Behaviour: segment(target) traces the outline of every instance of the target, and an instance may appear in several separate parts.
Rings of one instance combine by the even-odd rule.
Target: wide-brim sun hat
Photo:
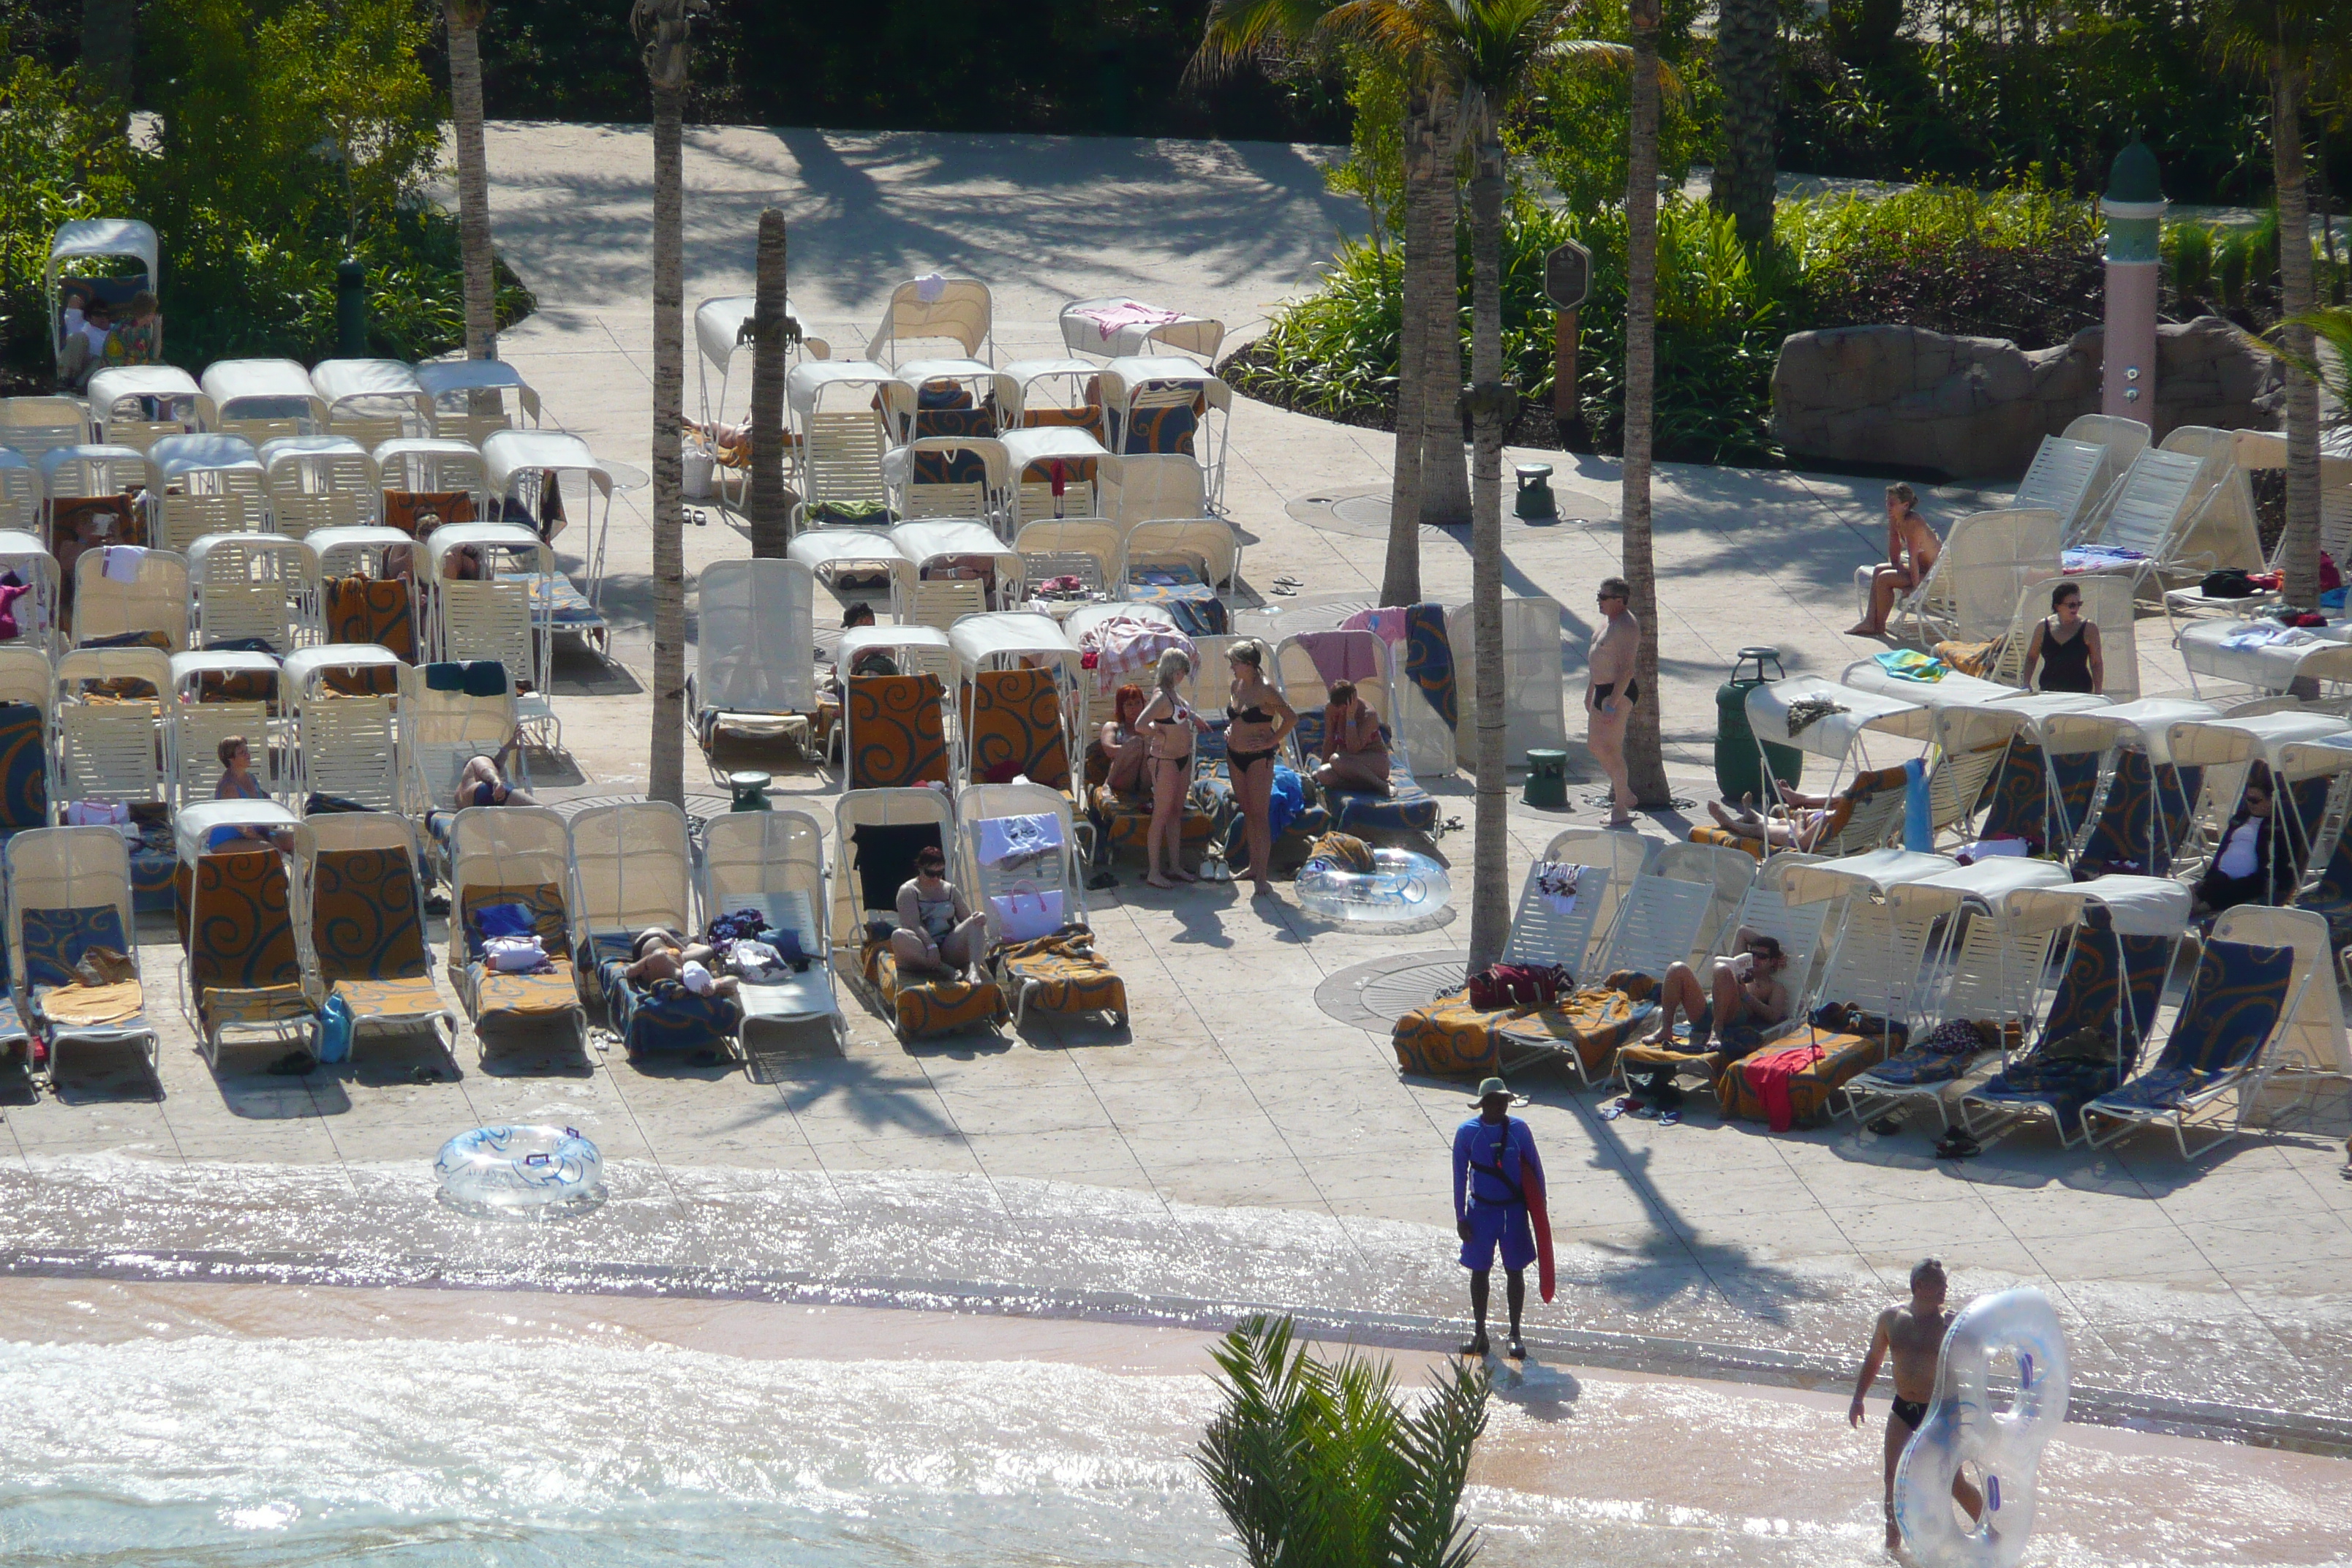
[[[1498,1096],[1516,1102],[1521,1101],[1521,1097],[1517,1096],[1500,1078],[1490,1077],[1481,1082],[1473,1100],[1474,1104],[1483,1105],[1486,1100]]]

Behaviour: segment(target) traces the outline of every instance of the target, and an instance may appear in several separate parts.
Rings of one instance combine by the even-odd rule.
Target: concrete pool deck
[[[451,1063],[418,1041],[365,1049],[358,1065],[279,1079],[248,1057],[215,1074],[171,1002],[178,955],[166,922],[146,923],[142,953],[164,1037],[160,1092],[129,1063],[70,1071],[58,1094],[0,1102],[0,1258],[58,1240],[54,1204],[107,1155],[194,1173],[217,1163],[343,1171],[359,1192],[386,1165],[422,1170],[449,1133],[488,1121],[562,1120],[596,1138],[609,1159],[677,1171],[769,1172],[860,1194],[899,1175],[949,1181],[973,1204],[1016,1216],[1039,1181],[1110,1193],[1139,1225],[1201,1209],[1281,1210],[1320,1240],[1343,1293],[1375,1277],[1407,1243],[1433,1250],[1435,1271],[1396,1309],[1434,1321],[1454,1300],[1445,1152],[1466,1106],[1462,1087],[1399,1079],[1387,1038],[1320,1012],[1313,994],[1333,974],[1396,953],[1458,951],[1465,924],[1399,940],[1332,931],[1224,888],[1157,893],[1124,867],[1120,887],[1093,898],[1094,925],[1130,990],[1131,1035],[1038,1023],[1018,1034],[900,1044],[852,998],[846,1056],[709,1068],[631,1066],[616,1049],[511,1048],[481,1062],[469,1030]],[[1553,1179],[1563,1299],[1531,1322],[1813,1352],[1862,1341],[1918,1255],[1942,1254],[1962,1294],[2020,1279],[2053,1289],[2084,1344],[2084,1376],[2183,1398],[2204,1397],[2222,1363],[2231,1401],[2346,1421],[2352,1184],[2339,1178],[2347,1105],[2334,1094],[2294,1131],[2252,1135],[2186,1166],[2156,1137],[2087,1154],[2026,1131],[1967,1163],[1937,1164],[1920,1131],[1882,1139],[1849,1123],[1778,1137],[1697,1109],[1681,1127],[1597,1119],[1598,1101],[1554,1076],[1518,1082]],[[997,287],[999,357],[1060,350],[1052,311],[1063,300],[1118,290],[1223,315],[1238,333],[1308,277],[1351,207],[1322,191],[1314,157],[1296,149],[727,130],[688,134],[688,299],[748,290],[756,211],[772,201],[793,217],[794,294],[813,328],[856,353],[892,283],[935,266]],[[1849,639],[1852,568],[1879,552],[1877,479],[1664,465],[1656,491],[1663,703],[1676,794],[1705,799],[1714,689],[1744,644],[1778,643],[1790,672],[1834,673],[1880,646]],[[489,147],[499,240],[542,308],[501,342],[559,421],[606,456],[645,463],[649,425],[648,137],[632,128],[494,126]],[[1312,498],[1385,492],[1389,439],[1237,399],[1228,500],[1254,586],[1287,572],[1312,595],[1367,595],[1378,586],[1380,542],[1305,522],[1289,509]],[[567,654],[557,689],[572,770],[540,769],[558,801],[643,791],[650,653],[649,547],[642,493],[616,510],[604,604],[615,626],[613,665]],[[1573,692],[1594,581],[1618,568],[1612,462],[1536,453],[1559,466],[1563,522],[1506,528],[1511,588],[1559,601]],[[1515,867],[1566,824],[1598,822],[1588,767],[1563,814],[1511,805]],[[1459,540],[1423,530],[1425,591],[1466,598],[1469,560]],[[749,548],[716,507],[687,537],[689,572]],[[2153,695],[2186,686],[2158,621],[2142,622],[2142,688]],[[830,782],[804,773],[780,780],[779,799],[831,821]],[[1940,524],[1975,500],[1957,485],[1927,497]],[[1458,898],[1468,887],[1467,834],[1445,837]],[[1450,815],[1470,816],[1467,780],[1440,784]],[[586,542],[577,522],[558,542],[575,572]],[[711,789],[689,748],[689,790]]]

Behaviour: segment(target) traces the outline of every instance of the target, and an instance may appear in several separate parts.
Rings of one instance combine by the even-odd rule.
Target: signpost
[[[1576,395],[1578,370],[1578,311],[1590,291],[1591,267],[1591,251],[1572,240],[1552,249],[1546,258],[1543,291],[1556,309],[1556,339],[1554,399],[1555,418],[1565,427],[1580,425],[1580,413]]]

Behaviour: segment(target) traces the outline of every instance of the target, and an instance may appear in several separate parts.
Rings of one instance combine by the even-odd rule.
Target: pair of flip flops
[[[1964,1160],[1975,1158],[1982,1152],[1982,1145],[1969,1134],[1956,1128],[1947,1133],[1935,1149],[1935,1157],[1939,1160]]]
[[[1295,596],[1304,585],[1302,581],[1293,576],[1284,575],[1273,580],[1272,592],[1278,596]]]

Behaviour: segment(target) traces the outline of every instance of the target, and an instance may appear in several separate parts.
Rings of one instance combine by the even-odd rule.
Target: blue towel
[[[1903,844],[1907,850],[1932,853],[1934,834],[1930,804],[1924,761],[1914,758],[1903,763],[1906,778],[1906,793]]]
[[[1305,806],[1303,783],[1299,774],[1290,768],[1276,763],[1270,790],[1267,814],[1271,836],[1278,837]]]

